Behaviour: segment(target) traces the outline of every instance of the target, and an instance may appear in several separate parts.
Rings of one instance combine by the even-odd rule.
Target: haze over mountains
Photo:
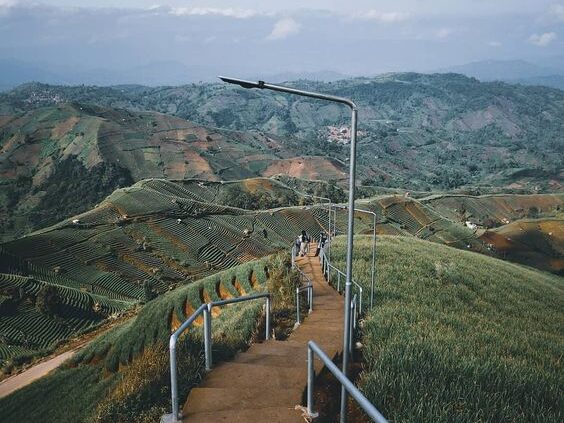
[[[449,2],[441,0],[423,3],[412,0],[400,0],[391,5],[378,5],[366,0],[355,0],[351,2],[321,1],[308,2],[307,6],[293,0],[283,5],[271,0],[255,4],[245,1],[236,6],[224,0],[181,2],[173,0],[159,5],[142,2],[124,1],[117,7],[109,2],[83,2],[78,6],[67,0],[5,0],[0,3],[0,58],[0,82],[5,88],[32,81],[59,84],[85,84],[108,85],[131,83],[147,85],[173,85],[212,80],[219,74],[277,79],[334,79],[340,75],[371,76],[384,73],[410,71],[425,72],[488,60],[503,61],[523,60],[547,70],[534,77],[562,74],[564,6],[552,0],[501,0],[494,2],[459,1]],[[513,75],[511,79],[528,78],[523,75]]]
[[[23,62],[14,60],[0,59],[0,91],[6,91],[24,83],[33,82],[60,85],[77,85],[81,84],[103,86],[135,84],[150,86],[171,86],[192,83],[217,82],[217,75],[222,71],[215,67],[199,65],[195,66],[188,66],[178,61],[151,62],[144,65],[121,70],[100,68],[84,69],[50,65],[43,63]],[[564,90],[564,56],[555,56],[536,63],[523,60],[486,60],[436,69],[431,72],[446,73],[458,73],[485,81],[501,81],[517,84],[547,86]],[[302,80],[328,82],[351,78],[355,75],[329,70],[298,71],[255,73],[242,75],[243,79],[258,80],[266,80],[273,83]],[[357,76],[375,76],[369,74]]]
[[[538,63],[533,63],[523,60],[489,60],[474,62],[462,65],[450,67],[438,70],[440,72],[452,72],[459,73],[476,78],[482,81],[502,81],[527,85],[540,85],[547,86],[564,90],[564,56],[557,56]]]

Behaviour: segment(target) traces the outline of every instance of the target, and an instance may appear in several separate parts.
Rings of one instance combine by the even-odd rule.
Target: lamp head
[[[256,82],[248,81],[235,78],[226,77],[222,76],[219,76],[219,80],[220,79],[224,82],[241,86],[242,87],[247,89],[256,88],[263,88],[264,86],[264,81],[260,81]]]

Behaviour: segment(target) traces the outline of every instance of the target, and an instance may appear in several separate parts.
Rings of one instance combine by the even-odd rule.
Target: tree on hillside
[[[43,314],[52,315],[56,314],[60,305],[61,301],[58,290],[54,286],[50,285],[44,285],[39,291],[36,297],[36,301],[35,305],[37,310]]]
[[[151,301],[153,299],[157,296],[153,288],[153,284],[152,283],[149,279],[145,279],[143,283],[143,288],[144,298],[145,302]]]
[[[330,180],[325,184],[321,184],[317,186],[315,191],[315,195],[321,197],[330,198],[334,202],[343,202],[347,199],[345,191],[337,185],[335,180]]]
[[[250,193],[246,192],[237,184],[230,184],[223,189],[218,197],[218,203],[225,205],[246,209],[257,209],[256,199]]]
[[[535,219],[539,217],[539,209],[535,206],[531,206],[528,210],[527,217],[529,218],[533,218]]]

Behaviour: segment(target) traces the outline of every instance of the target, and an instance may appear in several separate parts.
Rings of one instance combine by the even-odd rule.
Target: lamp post
[[[351,295],[354,222],[355,187],[356,171],[356,147],[357,125],[357,105],[351,100],[346,98],[319,93],[311,92],[293,88],[271,84],[261,81],[255,82],[219,76],[222,81],[240,86],[247,89],[257,88],[281,92],[334,102],[346,105],[350,108],[352,113],[351,122],[350,159],[349,175],[348,224],[346,266],[345,299],[344,331],[343,346],[342,372],[347,375],[349,360],[349,341],[351,337],[350,321],[351,317]],[[341,386],[340,423],[346,422],[346,412],[347,392],[344,386]]]

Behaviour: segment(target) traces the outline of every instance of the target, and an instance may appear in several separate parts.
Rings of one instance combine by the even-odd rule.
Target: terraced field
[[[2,273],[0,277],[0,290],[3,294],[3,299],[0,303],[0,313],[2,317],[0,325],[0,364],[16,357],[33,354],[43,350],[48,350],[60,342],[77,335],[98,325],[105,319],[130,307],[133,302],[112,299],[106,296],[84,291],[71,287],[58,285],[34,278]],[[42,291],[47,286],[54,287],[56,298],[49,310],[40,306]]]
[[[303,229],[316,238],[322,230],[327,230],[328,210],[321,204],[265,210],[247,210],[221,205],[227,193],[235,187],[237,193],[299,199],[294,190],[275,180],[264,177],[226,183],[194,180],[178,181],[147,179],[113,193],[92,210],[60,222],[53,226],[0,246],[0,273],[4,274],[0,288],[0,307],[13,313],[0,322],[1,361],[48,348],[98,324],[110,315],[178,287],[218,272],[287,248]],[[564,202],[564,195],[488,197],[452,196],[432,197],[420,200],[394,195],[359,201],[357,207],[376,212],[377,234],[414,236],[438,243],[518,261],[558,273],[562,268],[561,234],[562,220],[545,221],[541,224],[530,223],[517,229],[524,238],[506,234],[511,228],[488,231],[469,229],[460,218],[471,219],[478,214],[489,219],[513,219],[533,204],[541,205],[540,214],[555,212]],[[60,299],[57,313],[49,315],[38,310],[35,299],[42,285],[54,286]],[[373,230],[373,215],[356,212],[356,233],[371,234]],[[347,214],[345,209],[336,208],[336,234],[345,234]],[[498,240],[515,239],[511,247],[505,248]],[[533,234],[536,228],[546,228],[545,234]]]
[[[420,238],[462,249],[474,251],[507,259],[557,273],[561,271],[564,258],[562,249],[564,225],[559,211],[564,207],[564,194],[541,194],[537,195],[504,195],[476,196],[448,195],[429,197],[417,200],[400,196],[386,196],[367,201],[359,201],[357,206],[377,213],[377,230],[379,234],[398,235],[414,235]],[[358,233],[370,233],[372,216],[361,213],[356,213]],[[344,212],[340,212],[337,219],[339,232],[344,233],[346,218]],[[493,230],[484,231],[485,224],[504,225]],[[532,212],[539,218],[522,221],[523,217]],[[466,225],[466,221],[475,222],[476,228],[472,230]]]
[[[170,376],[167,349],[170,333],[205,301],[211,301],[263,291],[275,270],[276,261],[271,258],[263,258],[220,272],[163,295],[145,305],[135,317],[115,327],[95,340],[73,357],[70,362],[43,378],[0,400],[3,421],[26,421],[63,422],[96,420],[100,422],[145,421],[158,421],[163,412],[170,409]],[[252,301],[214,309],[212,330],[214,362],[228,358],[240,349],[245,348],[256,333],[258,320],[263,310],[264,301]],[[179,395],[185,399],[189,391],[203,376],[201,325],[201,317],[178,343]],[[65,392],[74,392],[73,401],[62,406],[60,400]]]
[[[471,218],[487,227],[486,223],[497,226],[519,219],[525,218],[528,214],[533,213],[540,216],[545,213],[552,215],[564,207],[564,194],[558,194],[516,195],[508,194],[478,196],[456,195],[448,195],[434,196],[421,199],[421,202],[430,206],[443,216],[455,221]]]
[[[134,112],[73,103],[58,105],[3,117],[0,123],[0,149],[3,159],[0,163],[0,224],[3,228],[0,240],[9,240],[55,223],[62,219],[89,209],[116,189],[150,177],[177,180],[197,178],[209,181],[224,181],[272,175],[283,172],[300,176],[303,172],[286,172],[287,162],[303,163],[319,169],[318,173],[308,171],[307,175],[325,179],[343,179],[343,165],[323,157],[301,157],[290,144],[275,136],[257,132],[232,131],[198,125],[180,118],[153,112]],[[207,202],[214,194],[203,187],[196,189],[191,186],[189,198]],[[182,190],[182,183],[175,188]]]
[[[562,275],[564,275],[564,219],[556,219],[546,218],[533,220],[527,219],[519,220],[495,229],[487,231],[479,237],[486,242],[502,257],[514,261]]]
[[[186,181],[179,183],[154,179],[142,181],[128,188],[118,190],[92,210],[30,235],[0,246],[0,272],[6,275],[0,280],[0,294],[17,304],[10,306],[10,316],[3,317],[0,326],[1,361],[16,357],[18,353],[43,350],[94,326],[110,315],[192,281],[287,248],[303,229],[317,238],[327,220],[327,212],[318,206],[252,211],[214,204],[225,185]],[[43,284],[55,287],[59,297],[57,313],[50,316],[37,310],[35,297]],[[252,185],[254,190],[266,189],[272,191],[274,182],[264,179],[243,182]]]

